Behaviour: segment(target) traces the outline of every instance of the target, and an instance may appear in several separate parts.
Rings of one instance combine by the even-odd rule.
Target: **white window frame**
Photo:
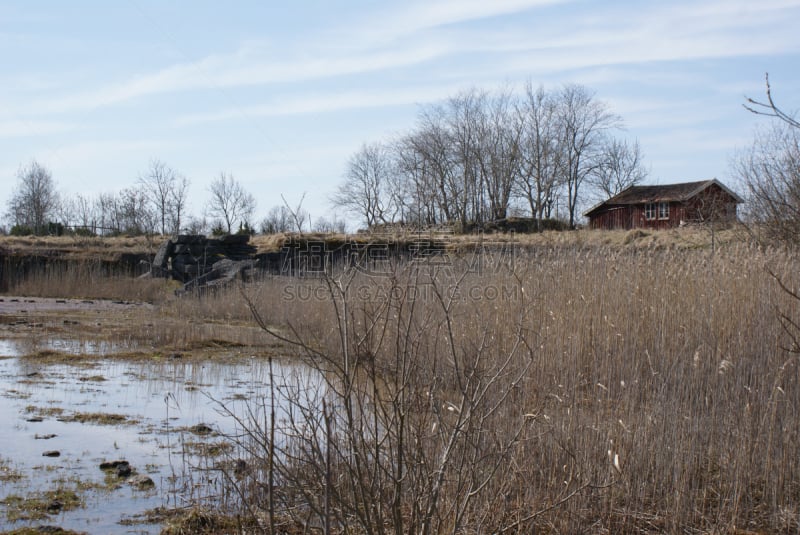
[[[652,203],[646,203],[644,209],[644,213],[645,219],[649,221],[656,220],[658,212],[658,203],[650,202]]]
[[[670,214],[670,207],[668,202],[658,202],[658,220],[669,220]]]

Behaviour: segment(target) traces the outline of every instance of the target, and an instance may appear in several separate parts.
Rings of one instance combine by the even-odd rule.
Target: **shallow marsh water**
[[[6,506],[0,504],[0,531],[26,526],[54,525],[90,533],[158,533],[162,526],[153,524],[120,525],[120,521],[159,506],[184,506],[187,490],[175,488],[189,481],[199,482],[203,476],[193,468],[215,461],[187,454],[186,442],[218,442],[221,438],[216,434],[199,436],[192,433],[190,427],[203,424],[223,433],[236,432],[234,419],[220,414],[220,401],[232,409],[251,400],[263,399],[269,388],[269,368],[265,358],[244,358],[233,362],[195,361],[178,358],[155,361],[129,361],[101,358],[114,347],[67,340],[42,341],[47,348],[69,352],[98,353],[98,360],[82,360],[76,364],[48,363],[21,357],[28,349],[15,340],[0,340],[0,420],[5,428],[0,435],[0,461],[22,476],[19,480],[0,479],[0,500],[12,494],[23,496],[56,488],[61,484],[70,489],[76,481],[103,486],[106,476],[99,468],[100,462],[124,459],[138,472],[150,476],[155,484],[154,490],[136,490],[122,480],[117,488],[97,488],[83,491],[84,507],[51,515],[41,520],[12,522],[8,519]],[[279,380],[309,384],[314,382],[312,374],[303,366],[275,362],[274,373]],[[129,421],[114,425],[69,421],[73,415],[95,413],[124,415]],[[47,451],[59,451],[59,457],[42,456]]]

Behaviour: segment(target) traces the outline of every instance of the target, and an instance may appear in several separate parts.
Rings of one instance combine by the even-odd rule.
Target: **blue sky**
[[[293,204],[306,192],[305,206],[314,217],[334,215],[328,199],[343,174],[347,160],[363,143],[387,139],[411,129],[421,105],[432,103],[469,88],[521,87],[527,80],[553,90],[567,82],[587,85],[625,121],[623,136],[639,139],[653,184],[729,177],[729,162],[737,148],[749,144],[756,126],[767,121],[743,111],[744,95],[762,97],[765,72],[769,71],[775,97],[790,110],[800,107],[800,0],[700,0],[688,1],[490,0],[237,2],[120,0],[116,1],[3,1],[0,6],[0,205],[4,213],[18,167],[34,159],[50,169],[62,193],[91,195],[131,187],[152,158],[158,158],[191,179],[190,212],[200,214],[206,201],[208,183],[223,170],[231,174],[258,198],[257,221],[284,196]]]

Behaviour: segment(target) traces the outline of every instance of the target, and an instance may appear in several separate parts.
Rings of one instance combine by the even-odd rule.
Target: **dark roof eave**
[[[626,206],[644,204],[650,202],[685,202],[712,185],[715,184],[731,196],[736,203],[744,203],[743,199],[715,178],[705,181],[682,183],[659,186],[631,186],[614,196],[603,202],[596,204],[584,213],[584,217],[589,217],[604,208],[609,208],[613,206]],[[642,190],[638,197],[633,190]],[[650,191],[650,195],[645,195],[645,191]],[[686,186],[695,186],[689,190]]]

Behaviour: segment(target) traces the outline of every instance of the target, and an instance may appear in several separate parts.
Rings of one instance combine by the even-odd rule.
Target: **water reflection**
[[[200,440],[185,429],[201,423],[228,434],[236,431],[234,420],[219,411],[221,402],[233,413],[244,413],[244,404],[264,399],[270,387],[268,362],[255,358],[233,364],[210,361],[194,362],[177,359],[155,362],[125,362],[114,360],[82,361],[80,367],[63,364],[38,364],[30,359],[0,358],[0,419],[7,423],[5,432],[0,434],[0,458],[25,475],[21,481],[0,481],[0,499],[11,493],[24,495],[36,490],[48,490],[61,478],[103,482],[103,474],[97,466],[104,460],[126,459],[141,473],[148,473],[156,484],[156,493],[134,492],[127,486],[112,492],[103,490],[87,496],[87,508],[64,513],[44,523],[56,523],[66,528],[106,533],[128,533],[130,529],[118,524],[119,519],[167,503],[171,476],[185,468],[185,451],[181,446],[188,440]],[[314,392],[321,383],[315,372],[301,365],[276,361],[273,372],[282,392],[303,390]],[[76,413],[110,413],[123,415],[138,422],[134,425],[102,425],[64,421]],[[21,352],[17,342],[0,339],[0,354],[13,355]],[[26,524],[10,524],[0,509],[0,530],[17,528]],[[159,533],[159,526],[135,526],[136,533]],[[42,457],[45,450],[58,450],[62,455],[56,458]],[[78,351],[85,354],[90,346],[102,353],[101,346],[84,345]],[[36,414],[41,415],[41,421],[28,421]],[[55,434],[51,439],[36,438]],[[279,415],[287,410],[279,407]]]
[[[14,340],[0,340],[0,356],[19,356],[47,350],[76,355],[96,355],[100,356],[125,351],[133,351],[143,348],[138,340],[115,341],[88,339],[28,337]]]

